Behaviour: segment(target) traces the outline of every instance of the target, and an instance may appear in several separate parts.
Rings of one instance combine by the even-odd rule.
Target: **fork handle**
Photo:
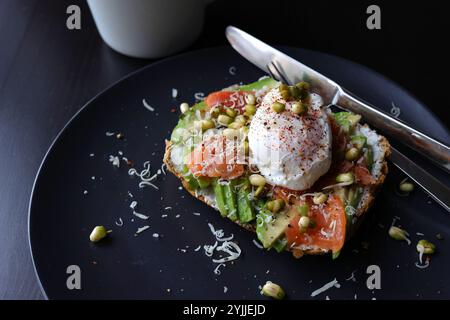
[[[350,111],[361,115],[366,122],[385,132],[389,135],[398,139],[406,145],[422,154],[434,162],[450,174],[450,147],[441,142],[436,140],[413,128],[407,125],[403,122],[391,116],[375,107],[368,104],[340,88],[334,99],[333,103],[341,107]]]

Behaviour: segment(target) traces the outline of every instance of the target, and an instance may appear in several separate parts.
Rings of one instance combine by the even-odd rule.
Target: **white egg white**
[[[267,93],[251,122],[248,135],[250,154],[250,161],[255,165],[270,184],[284,187],[294,190],[304,190],[309,188],[323,175],[328,171],[331,165],[331,152],[332,140],[331,129],[325,112],[321,109],[322,99],[318,94],[311,94],[309,107],[307,115],[298,116],[291,111],[292,102],[287,102],[281,96],[277,88]],[[277,113],[270,108],[275,101],[286,105],[285,111]]]

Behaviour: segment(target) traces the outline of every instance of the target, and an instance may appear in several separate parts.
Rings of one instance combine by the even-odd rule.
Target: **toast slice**
[[[350,186],[338,186],[327,191],[332,190],[329,196],[339,195],[345,210],[346,223],[346,238],[347,240],[359,225],[373,203],[377,192],[382,185],[388,172],[387,159],[391,153],[389,143],[385,137],[381,136],[364,124],[355,123],[352,129],[353,136],[364,137],[367,149],[371,151],[370,183],[356,186],[356,182]],[[186,156],[185,145],[179,143],[178,133],[189,120],[187,115],[182,115],[179,125],[175,129],[170,140],[166,140],[166,146],[164,158],[164,162],[168,170],[175,175],[190,194],[220,212],[220,204],[212,184],[200,188],[198,183],[192,183],[193,175],[186,167],[181,160]],[[262,238],[263,245],[268,249],[272,247],[278,251],[291,251],[296,258],[306,254],[322,254],[332,251],[333,256],[337,256],[340,250],[325,248],[315,245],[295,245],[287,243],[287,237],[283,230],[277,230],[277,240],[271,241],[269,246]],[[257,233],[258,238],[261,238],[258,226],[262,220],[263,211],[268,212],[267,204],[260,205],[260,200],[255,197],[254,190],[251,198],[256,217],[253,221],[243,222],[234,216],[228,215],[235,223],[248,230]],[[225,91],[252,91],[259,102],[270,89],[277,88],[280,84],[271,79],[263,79],[253,84],[238,88],[234,87],[225,89]],[[286,221],[293,219],[287,212],[292,212],[292,208],[299,204],[288,197],[285,213],[271,214],[282,222],[281,214]],[[207,101],[191,108],[190,117],[200,119],[205,116],[203,110],[208,110]],[[357,201],[351,204],[347,198],[351,192],[358,194]],[[312,195],[308,191],[296,193],[295,199],[303,195]],[[268,198],[278,196],[269,190]],[[330,119],[334,119],[331,111],[327,110]],[[266,185],[267,190],[275,186]],[[281,223],[281,227],[287,227]],[[271,224],[276,224],[272,220]]]

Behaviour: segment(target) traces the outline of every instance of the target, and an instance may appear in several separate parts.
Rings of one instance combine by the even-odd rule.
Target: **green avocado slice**
[[[256,217],[252,204],[249,198],[250,192],[250,187],[249,183],[247,179],[246,178],[244,182],[241,181],[241,186],[237,191],[238,212],[239,216],[239,220],[243,223],[248,223],[254,220]]]
[[[236,221],[238,218],[238,213],[237,196],[235,192],[236,181],[235,179],[234,180],[230,180],[227,184],[223,185],[224,194],[226,206],[228,210],[228,212],[227,217],[231,219],[232,221]]]
[[[355,128],[356,124],[360,121],[361,117],[360,115],[354,114],[350,112],[336,112],[338,113],[333,113],[333,116],[335,120],[342,129],[346,132],[351,132]]]
[[[260,240],[264,248],[269,248],[273,246],[276,241],[284,235],[284,233],[290,222],[299,213],[295,210],[286,210],[276,214],[274,214],[267,209],[268,208],[263,208],[257,216],[257,226],[256,230],[258,239]]]
[[[228,211],[225,198],[225,194],[223,186],[219,184],[217,179],[214,179],[212,183],[215,196],[216,204],[222,217],[226,217],[228,215]]]

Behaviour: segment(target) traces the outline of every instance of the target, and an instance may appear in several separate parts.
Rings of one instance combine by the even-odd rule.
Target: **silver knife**
[[[450,172],[450,147],[412,128],[372,106],[351,95],[332,80],[241,30],[229,25],[226,29],[226,37],[234,49],[256,66],[286,83],[291,84],[307,80],[311,85],[313,90],[321,95],[325,104],[334,104],[363,116],[365,121],[393,136],[434,161],[448,172]],[[394,148],[392,148],[391,161],[420,186],[434,199],[450,213],[450,188],[449,188],[413,162]]]
[[[391,154],[390,159],[395,166],[396,166],[413,180],[420,186],[437,202],[447,210],[447,212],[450,212],[450,189],[434,177],[421,168],[408,158],[393,147],[391,145]]]
[[[450,147],[441,142],[436,140],[392,117],[377,108],[366,103],[348,92],[332,80],[294,59],[245,32],[233,26],[226,27],[226,36],[233,48],[249,61],[268,73],[273,73],[271,66],[281,73],[282,77],[287,83],[295,84],[300,81],[308,81],[311,85],[313,90],[321,95],[325,103],[330,105],[334,104],[340,107],[361,115],[365,121],[389,135],[398,139],[406,145],[423,154],[449,173],[450,173]]]

